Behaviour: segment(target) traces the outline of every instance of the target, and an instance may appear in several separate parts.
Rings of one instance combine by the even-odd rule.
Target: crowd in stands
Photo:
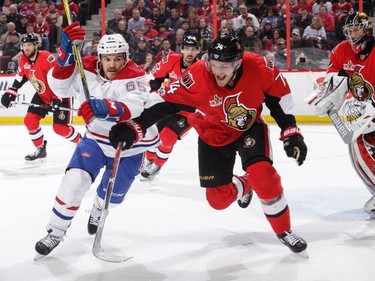
[[[172,52],[180,53],[183,36],[192,34],[198,38],[202,54],[207,50],[213,40],[213,9],[211,0],[124,0],[124,8],[115,10],[113,16],[106,21],[106,33],[121,33],[130,45],[131,58],[139,65],[147,69]],[[321,61],[328,58],[329,51],[345,38],[341,30],[346,18],[350,13],[358,10],[358,0],[290,0],[291,40],[291,59],[293,68],[318,68]],[[218,33],[227,33],[239,37],[246,50],[260,53],[276,62],[281,69],[286,69],[286,9],[285,0],[217,0],[217,21]],[[0,56],[9,56],[15,62],[19,53],[19,42],[22,35],[28,32],[35,32],[41,39],[40,48],[54,53],[59,45],[62,29],[67,24],[63,6],[60,0],[0,0]],[[78,19],[84,26],[91,15],[98,12],[100,1],[94,0],[68,0],[73,19]],[[102,33],[99,30],[92,35],[92,41],[86,42],[82,48],[82,55],[94,55]],[[364,0],[364,11],[373,16],[373,0]]]

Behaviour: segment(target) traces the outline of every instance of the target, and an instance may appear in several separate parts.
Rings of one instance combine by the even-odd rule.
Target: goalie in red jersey
[[[253,191],[257,193],[266,217],[278,239],[292,251],[298,253],[307,249],[307,242],[292,231],[289,208],[284,193],[280,176],[273,166],[269,129],[261,115],[263,103],[270,109],[271,115],[276,121],[281,130],[281,137],[287,156],[295,158],[298,165],[302,165],[307,155],[307,148],[292,111],[292,96],[287,82],[272,62],[255,53],[245,52],[239,39],[223,33],[213,43],[208,52],[208,59],[196,62],[185,71],[181,79],[159,90],[159,96],[153,97],[154,104],[143,111],[142,115],[131,122],[124,122],[114,125],[109,134],[111,143],[115,146],[123,140],[126,144],[123,149],[129,149],[139,138],[135,131],[144,130],[163,117],[188,108],[196,108],[198,112],[189,116],[188,120],[198,133],[199,173],[201,186],[205,188],[207,201],[213,209],[221,210],[227,208],[236,200],[241,207],[246,208],[252,199]],[[233,171],[237,152],[241,159],[242,167],[245,172],[243,176],[234,175]]]
[[[72,102],[71,98],[62,99],[56,96],[47,83],[47,74],[56,64],[56,59],[53,54],[46,51],[38,51],[38,39],[33,33],[27,33],[21,40],[21,45],[22,53],[19,63],[18,71],[15,79],[11,87],[5,91],[1,99],[2,105],[8,108],[16,101],[18,95],[17,92],[28,80],[32,85],[36,91],[30,102],[39,107],[29,106],[27,113],[24,119],[24,123],[27,129],[33,143],[36,148],[35,152],[25,156],[26,163],[35,163],[44,162],[47,156],[46,147],[47,142],[44,138],[44,134],[40,124],[40,120],[46,117],[49,111],[53,111],[53,129],[55,133],[74,143],[78,143],[81,139],[80,133],[71,125],[72,115],[70,111],[59,110],[59,107],[71,108]]]
[[[373,36],[373,28],[371,19],[364,12],[357,12],[347,16],[343,31],[347,40],[343,41],[333,49],[330,55],[330,61],[324,81],[320,86],[320,93],[326,93],[323,95],[312,95],[309,103],[315,106],[316,115],[324,115],[332,110],[341,110],[346,124],[353,135],[349,142],[349,147],[350,159],[355,170],[371,194],[372,196],[366,203],[364,207],[364,211],[370,214],[371,218],[375,218],[375,172],[374,168],[375,162],[375,124],[374,120],[375,114],[374,92],[375,82],[375,52],[373,51],[375,44],[375,40]],[[336,87],[338,81],[345,80],[341,87]]]

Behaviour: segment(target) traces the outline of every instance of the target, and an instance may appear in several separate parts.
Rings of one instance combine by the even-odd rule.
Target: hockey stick
[[[109,213],[109,206],[116,177],[120,160],[121,153],[123,145],[121,141],[118,145],[114,159],[111,175],[108,183],[104,201],[104,205],[101,214],[97,231],[96,233],[92,250],[93,255],[99,259],[110,262],[118,263],[126,261],[133,257],[128,257],[118,256],[107,252],[102,248],[101,244],[101,240],[104,228],[105,220]]]
[[[42,105],[24,102],[16,101],[12,102],[13,105],[25,105],[33,107],[37,107],[41,108],[46,109],[50,112],[55,112],[51,109],[53,108],[49,105]],[[62,107],[58,107],[57,111],[77,111],[77,109],[71,108]]]
[[[76,61],[83,87],[86,100],[90,99],[90,95],[89,93],[87,80],[85,75],[84,70],[82,63],[82,59],[79,51],[76,45],[73,44],[73,50],[75,57]],[[68,2],[68,0],[63,0],[63,4],[65,12],[67,19],[68,24],[71,24],[72,22],[70,15],[70,10]]]

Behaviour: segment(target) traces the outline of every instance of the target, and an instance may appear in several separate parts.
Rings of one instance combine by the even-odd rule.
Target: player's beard
[[[29,54],[25,53],[25,51],[22,51],[25,56],[30,59],[34,57],[36,53],[37,49],[33,49],[35,50]]]

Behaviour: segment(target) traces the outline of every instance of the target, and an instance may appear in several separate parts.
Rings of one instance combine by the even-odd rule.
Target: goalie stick
[[[133,257],[128,257],[115,255],[107,252],[102,248],[101,244],[101,240],[103,232],[106,219],[109,213],[109,206],[116,177],[120,160],[121,153],[123,145],[121,141],[118,145],[114,159],[111,175],[109,179],[107,187],[105,196],[104,203],[99,221],[98,228],[96,233],[92,250],[93,255],[99,259],[106,261],[111,262],[117,263],[124,262],[132,258]]]
[[[46,109],[51,112],[53,112],[52,107],[49,105],[37,104],[25,102],[15,101],[11,103],[14,105],[25,105],[33,107],[37,107]],[[72,108],[60,107],[59,105],[58,110],[67,111],[77,111],[77,109]]]

